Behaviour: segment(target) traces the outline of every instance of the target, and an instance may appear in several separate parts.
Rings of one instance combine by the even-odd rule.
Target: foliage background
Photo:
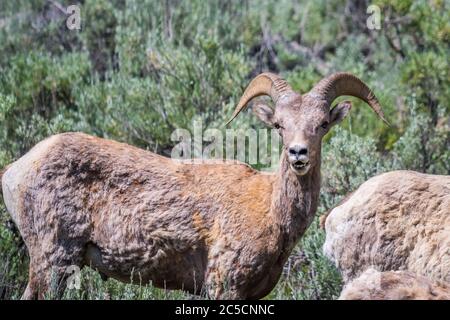
[[[377,173],[397,169],[408,169],[437,174],[450,174],[449,104],[450,96],[449,82],[450,4],[448,0],[373,0],[333,0],[191,1],[171,0],[90,0],[80,1],[82,27],[81,31],[69,31],[65,25],[66,14],[62,11],[73,1],[9,0],[0,2],[0,168],[20,157],[36,143],[49,135],[66,131],[78,131],[129,143],[168,156],[173,145],[169,137],[174,128],[190,128],[193,117],[201,118],[208,127],[221,128],[251,78],[262,71],[280,72],[298,91],[304,92],[325,75],[338,71],[353,72],[369,84],[381,101],[392,127],[384,126],[361,101],[354,100],[354,107],[349,118],[325,138],[323,161],[323,185],[318,216],[333,206],[347,193]],[[342,284],[339,274],[321,253],[324,235],[316,220],[289,259],[282,278],[268,298],[283,299],[332,299],[338,297]],[[27,280],[27,253],[0,200],[0,299],[15,299],[20,297]],[[65,297],[76,299],[128,299],[193,298],[187,294],[156,289],[151,286],[124,285],[113,280],[103,282],[93,270],[84,269],[81,290],[66,290]],[[379,5],[382,13],[381,30],[370,30],[366,27],[367,7],[371,4]],[[235,128],[262,127],[252,116],[243,114],[235,121]]]

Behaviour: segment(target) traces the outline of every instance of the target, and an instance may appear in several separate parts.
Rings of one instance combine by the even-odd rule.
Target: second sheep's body
[[[330,212],[325,221],[326,239],[324,246],[324,252],[335,264],[347,282],[357,277],[371,266],[379,271],[406,270],[433,280],[450,283],[450,176],[424,174],[411,171],[393,171],[369,179]]]

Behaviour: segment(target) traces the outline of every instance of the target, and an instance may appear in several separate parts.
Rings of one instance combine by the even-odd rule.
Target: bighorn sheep
[[[369,268],[357,278],[347,284],[344,288],[339,298],[341,300],[450,300],[450,285],[442,282],[432,281],[426,277],[417,275],[411,272],[405,271],[388,271],[382,272]]]
[[[29,283],[22,298],[39,298],[51,288],[52,278],[57,280],[58,288],[64,287],[65,270],[69,265],[91,266],[103,274],[124,281],[129,281],[134,273],[134,280],[169,289],[183,289],[196,294],[204,292],[215,298],[261,298],[268,294],[278,281],[284,264],[294,246],[314,217],[318,203],[320,184],[321,139],[331,127],[342,120],[350,110],[350,103],[344,102],[330,109],[333,100],[342,95],[350,95],[362,99],[384,120],[380,105],[373,93],[360,79],[348,73],[337,73],[322,80],[307,94],[301,95],[293,91],[286,81],[273,74],[263,73],[252,80],[238,103],[232,119],[256,96],[269,95],[275,103],[275,110],[261,103],[252,109],[264,122],[276,128],[284,141],[279,171],[275,174],[260,173],[244,164],[185,164],[124,144],[77,133],[66,133],[53,136],[41,142],[4,172],[2,186],[6,207],[18,227],[30,253]]]
[[[411,171],[394,171],[376,176],[363,183],[358,189],[330,212],[325,221],[326,240],[324,246],[324,252],[336,265],[341,271],[346,282],[360,275],[363,271],[372,266],[381,271],[398,270],[407,270],[434,280],[450,282],[450,176],[423,174]]]

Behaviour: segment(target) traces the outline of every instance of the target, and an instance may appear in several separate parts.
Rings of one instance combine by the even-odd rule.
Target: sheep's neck
[[[274,190],[272,202],[272,211],[275,216],[275,220],[280,229],[282,251],[288,255],[300,237],[305,231],[312,221],[317,210],[320,187],[320,152],[318,156],[317,165],[310,168],[309,172],[303,176],[298,176],[291,170],[287,159],[284,152],[280,163],[280,169]]]

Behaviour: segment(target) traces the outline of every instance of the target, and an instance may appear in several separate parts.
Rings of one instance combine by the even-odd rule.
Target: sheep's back
[[[346,281],[356,277],[370,266],[374,266],[380,270],[409,270],[431,278],[450,282],[450,176],[444,176],[423,174],[411,171],[394,171],[377,176],[366,181],[345,201],[331,211],[325,222],[326,238],[324,252],[336,265],[341,271]]]

